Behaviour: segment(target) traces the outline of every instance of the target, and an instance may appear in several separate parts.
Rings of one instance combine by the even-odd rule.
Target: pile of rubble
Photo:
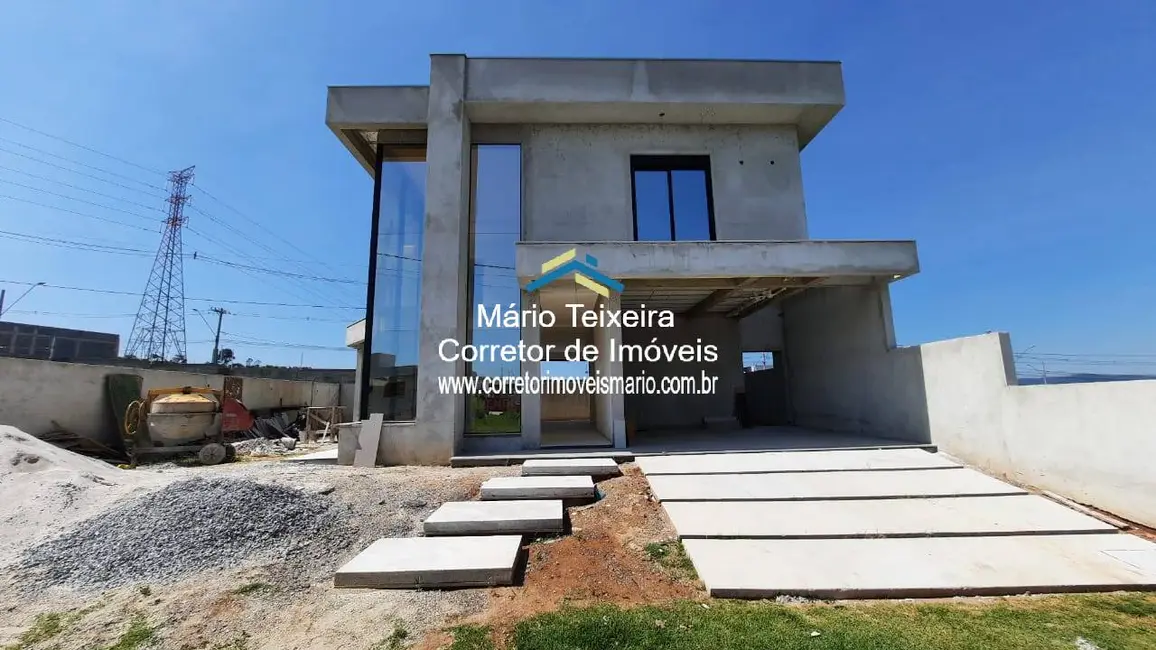
[[[231,443],[238,456],[263,457],[270,456],[280,456],[288,453],[296,449],[297,440],[289,437],[277,439],[270,439],[261,437]]]
[[[167,580],[217,567],[232,567],[249,558],[275,562],[311,548],[323,549],[347,536],[348,512],[326,496],[252,481],[223,478],[197,478],[179,481],[113,508],[80,523],[62,535],[30,549],[21,560],[29,583],[45,586],[62,584],[80,588],[106,588],[126,584]]]

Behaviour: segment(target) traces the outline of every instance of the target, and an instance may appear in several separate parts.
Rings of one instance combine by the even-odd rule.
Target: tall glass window
[[[366,371],[369,383],[368,413],[383,413],[385,421],[410,421],[416,419],[416,392],[420,319],[421,264],[425,207],[426,163],[384,160],[379,174],[381,181],[373,323],[370,362]]]
[[[504,309],[511,304],[521,310],[521,293],[514,269],[516,243],[520,240],[521,153],[519,145],[474,145],[472,159],[472,191],[470,232],[471,244],[471,297],[470,304],[471,342],[476,345],[517,345],[521,335],[520,328],[482,328],[478,318],[478,306],[484,306],[488,311],[499,305]],[[520,394],[509,394],[467,397],[467,433],[519,433],[521,429],[521,409]],[[520,362],[472,362],[468,372],[480,376],[517,376],[521,374]]]
[[[633,156],[631,160],[635,235],[636,241],[706,241],[715,239],[714,221],[711,192],[709,156]]]

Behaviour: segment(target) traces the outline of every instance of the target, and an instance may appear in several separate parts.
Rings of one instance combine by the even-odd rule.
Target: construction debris
[[[64,584],[79,588],[106,588],[126,584],[163,581],[217,567],[232,567],[250,558],[274,563],[315,544],[319,549],[343,536],[347,512],[328,497],[251,481],[221,478],[196,478],[174,483],[86,520],[61,536],[33,548],[25,554],[21,565],[28,570],[29,582],[43,586]]]

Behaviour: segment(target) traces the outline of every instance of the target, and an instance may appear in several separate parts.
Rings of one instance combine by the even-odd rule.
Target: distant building
[[[69,362],[87,362],[111,360],[118,358],[120,338],[117,334],[44,326],[40,325],[0,321],[0,357],[17,357]]]

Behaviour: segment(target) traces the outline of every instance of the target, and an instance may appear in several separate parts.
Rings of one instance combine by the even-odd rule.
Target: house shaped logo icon
[[[584,261],[577,259],[576,248],[565,252],[542,264],[541,269],[542,275],[525,286],[525,291],[532,292],[561,279],[573,272],[575,283],[588,289],[604,297],[609,297],[611,292],[620,293],[624,287],[622,283],[607,276],[597,269],[598,260],[590,255],[585,255]]]

